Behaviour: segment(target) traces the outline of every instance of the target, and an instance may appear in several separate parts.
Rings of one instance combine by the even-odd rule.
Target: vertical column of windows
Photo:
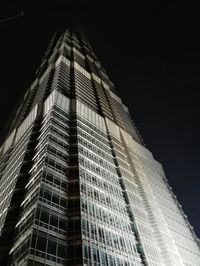
[[[86,59],[89,71],[91,72],[89,73],[95,73],[93,74],[98,75],[96,68],[94,64],[94,62],[92,58],[88,55],[86,55]]]
[[[20,110],[18,115],[17,113],[16,120],[13,121],[13,126],[14,124],[16,129],[23,121],[27,116],[29,113],[31,109],[32,103],[34,99],[37,92],[38,87],[37,83],[36,85],[32,87],[29,91],[28,95],[27,96],[24,100],[22,107],[21,106]]]
[[[62,54],[66,59],[71,60],[72,58],[71,48],[65,41],[64,39],[62,46],[63,44],[62,50]]]
[[[37,92],[35,96],[33,101],[32,102],[32,107],[41,102],[44,98],[50,92],[51,88],[52,81],[53,75],[54,70],[52,69],[46,69],[47,73],[45,72],[41,78],[38,87]]]
[[[74,45],[75,47],[73,49],[73,57],[74,61],[78,63],[82,68],[86,69],[85,58],[85,56],[80,52],[81,48],[79,45],[77,48],[76,42]],[[76,49],[78,48],[78,50]]]
[[[54,107],[44,120],[35,160],[37,172],[39,167],[42,167],[42,170],[40,180],[40,185],[37,197],[38,197],[38,201],[34,223],[35,224],[31,244],[30,256],[33,266],[37,261],[46,262],[46,266],[51,261],[65,266],[67,256],[66,251],[67,205],[68,179],[68,162],[69,157],[68,153],[69,149],[69,143],[68,114],[61,112],[58,108]],[[32,172],[36,172],[34,168]]]
[[[140,143],[140,138],[139,134],[136,129],[130,118],[129,114],[124,110],[123,104],[116,101],[114,101],[115,103],[115,105],[119,112],[119,116],[120,115],[123,126],[124,129],[131,134],[134,139]]]
[[[114,120],[112,113],[112,110],[111,110],[109,105],[103,88],[102,85],[95,81],[94,82],[94,87],[95,87],[98,99],[101,109],[102,112],[104,116],[109,118],[110,120]]]
[[[15,230],[16,224],[19,218],[20,205],[23,200],[24,196],[24,191],[28,178],[28,172],[31,167],[31,160],[33,156],[34,152],[34,137],[37,126],[29,125],[30,126],[27,130],[15,144],[10,157],[7,162],[7,164],[3,171],[0,189],[1,193],[0,216],[0,223],[2,226],[1,230],[0,243],[0,260],[3,265],[7,265],[9,257],[9,253],[13,243],[15,235]]]
[[[54,76],[52,86],[52,90],[57,89],[63,93],[65,95],[69,97],[70,95],[70,66],[61,61],[56,67],[54,74]]]
[[[23,160],[28,143],[27,141],[30,137],[30,130],[20,141],[13,149],[11,154],[9,157],[9,154],[5,154],[3,158],[1,160],[1,177],[0,192],[1,190],[0,199],[0,222],[1,226],[0,233],[3,228],[4,222],[5,221],[8,209],[14,191]]]
[[[151,178],[149,174],[149,171],[145,171],[145,173],[144,173],[142,165],[138,159],[139,158],[137,154],[130,149],[129,150],[129,151],[131,155],[131,160],[133,161],[136,174],[136,181],[140,189],[140,193],[143,199],[144,205],[144,207],[147,211],[150,223],[153,229],[156,229],[154,234],[157,242],[161,249],[162,253],[163,262],[165,265],[172,264],[172,266],[175,260],[177,262],[174,264],[180,264],[181,266],[181,262],[177,252],[176,248],[173,243],[171,235],[170,235],[165,221],[163,216],[161,215],[159,206],[157,202],[155,202],[155,199],[151,192],[153,192],[149,182]],[[147,179],[147,175],[148,177],[148,182]]]
[[[82,250],[81,227],[80,203],[80,190],[79,173],[80,173],[78,161],[77,137],[77,121],[75,113],[71,113],[70,120],[70,158],[69,163],[70,167],[69,176],[69,194],[68,217],[68,227],[67,231],[68,239],[68,256],[67,265],[82,265]]]
[[[38,143],[36,149],[33,166],[30,172],[31,176],[26,187],[26,195],[21,207],[22,210],[19,221],[16,227],[17,232],[17,236],[15,240],[15,244],[12,250],[12,259],[13,263],[20,262],[24,243],[28,243],[28,259],[30,264],[37,265],[37,263],[45,263],[50,266],[52,261],[61,265],[66,265],[66,251],[67,201],[68,181],[67,183],[68,169],[68,121],[67,114],[63,114],[60,110],[54,107],[44,118],[38,139]]]
[[[174,261],[182,265],[178,257],[178,254],[169,234],[167,229],[166,224],[160,212],[160,208],[156,202],[149,180],[149,176],[148,172],[144,171],[142,165],[139,160],[140,156],[137,152],[137,147],[139,150],[139,144],[135,145],[135,147],[131,147],[131,143],[127,147],[125,137],[121,138],[127,157],[131,167],[131,171],[133,174],[133,179],[137,187],[142,203],[141,209],[145,210],[145,216],[142,217],[140,212],[136,209],[134,205],[131,206],[132,211],[135,218],[137,228],[141,241],[146,258],[148,263],[161,263],[161,265],[173,265]],[[165,243],[164,239],[168,239],[169,243],[171,242],[170,247],[171,252],[168,250],[167,243]],[[145,154],[141,149],[140,154]],[[155,241],[160,248],[160,249],[155,245]],[[155,223],[155,218],[157,222],[157,226]],[[154,228],[153,232],[150,228]],[[131,202],[131,197],[129,197],[129,198]],[[154,217],[156,214],[156,218]]]
[[[127,204],[127,210],[129,214],[131,220],[133,224],[132,229],[138,241],[137,248],[138,252],[141,256],[144,264],[146,265],[147,261],[146,254],[144,254],[143,244],[141,239],[141,235],[139,233],[139,227],[138,220],[145,230],[141,233],[148,236],[145,237],[152,239],[152,231],[148,228],[147,217],[146,213],[143,210],[142,202],[140,196],[138,192],[137,184],[135,184],[134,177],[131,172],[131,168],[124,148],[120,139],[110,133],[110,137],[112,150],[115,157],[115,163],[117,167],[117,170],[123,190],[124,197]]]
[[[81,217],[84,263],[87,264],[94,263],[97,265],[134,265],[141,265],[141,261],[136,249],[136,241],[132,229],[132,225],[129,218],[121,189],[112,156],[107,135],[90,123],[78,118],[77,130],[78,140],[79,168],[81,207]]]
[[[98,108],[94,91],[93,90],[92,84],[90,79],[89,79],[75,68],[74,69],[74,77],[75,89],[75,93],[76,97],[86,104],[91,108],[97,111],[98,111]]]
[[[108,92],[107,91],[107,96],[109,100],[110,104],[112,108],[116,119],[116,123],[121,127],[124,128],[124,124],[120,114],[120,110],[118,109],[116,105],[116,101],[112,98]]]
[[[199,248],[197,244],[195,243],[194,238],[190,231],[189,227],[180,209],[179,205],[177,201],[165,180],[160,174],[158,167],[158,163],[154,160],[150,161],[142,157],[139,157],[139,161],[146,174],[148,174],[150,185],[153,191],[156,198],[158,204],[167,224],[168,229],[170,230],[170,234],[163,225],[164,223],[160,227],[160,218],[157,214],[156,210],[156,206],[150,200],[149,206],[153,212],[151,216],[152,216],[153,226],[158,223],[159,230],[163,240],[164,240],[164,244],[162,243],[160,245],[169,251],[171,261],[178,264],[180,259],[178,255],[174,252],[173,243],[174,238],[179,253],[184,260],[184,263],[190,263],[193,265],[198,265],[200,258],[198,254]]]

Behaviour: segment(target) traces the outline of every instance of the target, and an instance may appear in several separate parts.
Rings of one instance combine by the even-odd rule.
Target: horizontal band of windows
[[[53,225],[48,224],[38,220],[34,220],[34,223],[33,228],[36,229],[41,232],[47,233],[51,236],[57,237],[58,239],[62,240],[66,240],[66,228],[65,230],[61,230],[60,228],[52,226]]]
[[[77,127],[81,127],[82,126],[87,127],[87,130],[91,130],[89,131],[92,132],[100,134],[100,135],[105,137],[107,140],[107,136],[104,131],[101,130],[93,124],[88,122],[88,121],[79,116],[77,116]]]
[[[106,183],[103,179],[97,178],[94,176],[93,176],[89,179],[85,179],[82,177],[81,176],[80,183],[81,190],[84,194],[84,190],[86,193],[87,188],[86,187],[90,186],[91,187],[95,189],[100,191],[100,192],[104,193],[104,191],[107,191],[110,195],[111,197],[124,200],[123,197],[122,191],[120,187],[116,188],[116,186],[112,186],[110,183]],[[84,187],[81,186],[85,186],[85,189]]]
[[[89,93],[81,91],[75,91],[76,96],[78,99],[82,99],[84,103],[85,102],[88,103],[92,106],[98,107],[97,106],[97,104],[96,99],[94,95],[90,95]]]
[[[79,165],[80,165],[85,168],[95,172],[96,173],[100,174],[101,170],[104,170],[106,173],[117,174],[117,172],[116,168],[112,167],[107,165],[107,168],[104,168],[103,165],[98,164],[93,161],[89,159],[85,159],[84,157],[79,156]]]
[[[47,145],[48,142],[53,143],[57,145],[63,149],[67,152],[69,150],[69,146],[68,141],[64,140],[66,139],[57,138],[57,137],[55,133],[53,137],[50,133],[52,132],[48,132],[44,139],[40,142],[39,141],[39,145],[36,146],[36,149],[42,149],[42,147]]]
[[[71,129],[71,134],[75,133],[76,134],[79,136],[83,137],[91,142],[97,143],[96,142],[96,141],[103,145],[106,145],[110,150],[110,146],[108,138],[103,136],[96,132],[87,128],[88,127],[82,126],[81,126],[78,124],[76,128],[75,127],[73,132]]]
[[[36,147],[37,150],[41,150],[41,145],[44,145],[49,136],[53,136],[54,139],[59,139],[59,142],[61,142],[66,145],[67,143],[68,145],[69,138],[69,134],[66,132],[61,131],[63,130],[58,129],[55,127],[51,125],[49,125],[44,132],[41,132],[40,136],[38,138],[38,143]]]
[[[103,207],[104,209],[108,210],[112,211],[111,210],[117,214],[117,212],[120,216],[120,213],[123,214],[128,217],[126,206],[124,201],[122,200],[124,199],[117,198],[107,197],[102,193],[96,190],[97,191],[92,190],[88,185],[87,190],[87,192],[81,194],[82,201],[84,201],[85,198],[85,202],[87,202],[86,199],[89,201],[93,201],[94,203]],[[85,207],[87,208],[87,203]]]
[[[114,166],[114,163],[112,155],[101,149],[99,149],[94,145],[90,146],[90,148],[84,146],[79,143],[78,148],[78,152],[79,152],[84,155],[85,155],[89,158],[88,154],[90,153],[92,157],[93,156],[98,156],[98,158],[106,160],[108,162]]]
[[[76,95],[77,99],[79,99],[83,102],[87,103],[87,105],[93,109],[95,110],[93,111],[98,111],[98,107],[95,99],[87,99],[85,95],[84,96],[79,94]]]
[[[92,242],[93,243],[89,242],[89,238],[85,237],[84,242],[84,246],[83,255],[84,259],[86,258],[90,260],[93,260],[92,264],[87,264],[90,265],[100,265],[109,265],[116,266],[127,265],[125,266],[134,265],[141,265],[141,259],[139,254],[136,250],[135,246],[128,252],[125,250],[123,251],[118,248],[104,245],[101,245],[101,250],[98,245],[98,241],[95,241],[94,238]],[[88,241],[87,251],[84,249],[86,249],[85,245]],[[127,257],[129,257],[129,262],[127,262]],[[101,261],[102,264],[97,263]],[[104,256],[104,258],[101,257]],[[101,253],[103,252],[104,254]]]
[[[107,153],[111,155],[111,150],[109,146],[105,143],[101,142],[97,139],[93,138],[87,139],[89,138],[89,134],[88,137],[88,138],[85,136],[80,136],[80,134],[79,132],[77,139],[78,140],[75,140],[75,136],[71,137],[72,144],[74,142],[72,141],[78,142],[76,143],[81,144],[87,148],[92,150],[94,149],[93,146],[99,149],[103,150]],[[73,139],[74,137],[74,140]]]
[[[39,141],[39,142],[36,147],[37,151],[38,152],[43,149],[43,147],[47,145],[50,141],[54,143],[55,143],[62,148],[64,148],[67,153],[69,145],[68,143],[69,139],[69,136],[68,138],[67,134],[62,138],[63,137],[56,135],[58,134],[52,133],[54,132],[47,131],[44,135]]]
[[[49,235],[39,232],[36,233],[38,234],[33,234],[32,238],[31,247],[32,248],[30,252],[32,254],[34,254],[38,249],[41,253],[44,252],[44,258],[45,257],[46,257],[45,255],[50,254],[55,256],[54,258],[52,255],[52,261],[56,261],[56,257],[65,258],[66,258],[66,244],[64,241],[58,240],[56,238],[48,236]],[[61,244],[62,243],[64,244]]]
[[[96,156],[96,155],[89,152],[84,149],[81,151],[79,148],[79,163],[80,163],[83,156],[84,160],[88,160],[93,163],[94,163],[99,166],[105,168],[107,170],[116,172],[116,168],[113,162],[111,161],[109,161],[104,158],[104,159],[100,157]]]
[[[60,159],[64,158],[66,162],[68,158],[68,148],[67,150],[57,145],[54,145],[56,144],[51,142],[45,141],[47,142],[42,142],[40,143],[41,145],[40,149],[38,148],[36,153],[34,157],[33,158],[33,159],[35,162],[40,158],[47,152],[54,154],[58,154],[57,155]]]
[[[75,88],[75,92],[80,95],[85,96],[87,95],[87,97],[90,96],[88,97],[95,98],[95,93],[93,91],[86,88],[82,86],[77,86],[76,84]]]
[[[129,256],[135,256],[135,253],[137,253],[135,240],[134,236],[132,232],[129,232],[129,234],[124,234],[123,236],[123,232],[119,232],[119,234],[116,234],[116,232],[114,229],[110,229],[107,225],[108,229],[105,227],[103,228],[92,223],[85,220],[81,221],[86,223],[82,230],[83,238],[89,239],[94,241],[95,240],[98,242],[96,243],[100,242],[102,246],[108,248],[110,247],[118,250],[112,250],[115,251],[121,254],[125,255],[129,254]]]
[[[123,219],[121,214],[121,217],[120,214],[111,214],[112,220],[109,221],[99,215],[95,215],[95,213],[89,213],[84,209],[81,208],[82,221],[83,219],[89,223],[91,223],[91,222],[101,227],[114,232],[115,233],[117,228],[117,232],[123,236],[127,236],[127,238],[130,234],[135,241],[133,241],[133,243],[136,241],[134,235],[132,228],[132,225],[130,224],[130,220],[127,216],[123,216]]]
[[[43,124],[40,131],[46,130],[45,129],[47,125],[54,125],[60,128],[58,129],[62,129],[64,132],[68,132],[69,128],[69,124],[68,120],[66,121],[61,120],[60,118],[53,115],[48,116],[50,117],[45,117]]]
[[[34,164],[31,170],[31,171],[35,171],[35,167],[36,168],[40,165],[44,163],[45,164],[47,164],[53,167],[55,167],[59,169],[61,167],[66,168],[68,164],[67,165],[68,160],[68,156],[67,155],[67,160],[61,159],[63,158],[56,157],[56,155],[48,153],[47,149],[46,151],[45,149],[44,152],[40,154],[39,155],[39,156],[35,158]]]
[[[53,164],[48,163],[44,163],[44,160],[43,160],[38,164],[37,165],[36,169],[35,167],[30,170],[30,173],[34,174],[37,170],[38,172],[38,169],[48,167],[48,169],[52,169],[50,170],[54,171],[59,174],[63,174],[65,177],[68,173],[68,167],[64,167],[60,164],[51,163]]]

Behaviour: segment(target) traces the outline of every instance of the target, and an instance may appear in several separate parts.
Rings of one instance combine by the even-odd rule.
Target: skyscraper
[[[172,190],[168,183],[160,163],[155,160],[152,154],[145,146],[129,114],[128,109],[123,103],[84,34],[67,31],[60,35],[55,34],[36,74],[36,78],[21,100],[8,125],[8,134],[0,149],[0,265],[37,265],[108,265],[113,266],[117,265],[182,266],[200,266],[199,242]]]

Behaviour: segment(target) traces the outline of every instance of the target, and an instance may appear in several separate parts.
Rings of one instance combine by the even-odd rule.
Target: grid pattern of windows
[[[113,151],[116,157],[116,164],[121,177],[121,181],[123,185],[124,191],[124,195],[127,203],[129,207],[128,209],[130,213],[133,218],[133,223],[135,231],[138,237],[139,244],[139,250],[144,253],[143,260],[152,265],[162,265],[162,260],[161,260],[158,247],[155,246],[155,238],[153,234],[153,230],[151,228],[149,220],[143,204],[143,198],[141,194],[140,195],[140,190],[136,181],[136,177],[133,173],[132,169],[132,165],[130,163],[129,158],[123,143],[121,139],[111,134],[110,135]]]
[[[13,263],[10,265],[15,265],[24,259],[28,256],[34,266],[37,263],[47,263],[44,265],[51,265],[51,261],[60,265],[66,265],[66,249],[67,211],[68,177],[69,145],[68,143],[69,139],[68,119],[67,114],[55,107],[48,112],[44,118],[38,139],[38,143],[36,147],[36,153],[33,159],[34,160],[29,181],[26,187],[26,194],[21,206],[21,212],[19,221],[16,227],[16,235],[15,242],[11,251]],[[29,246],[30,252],[24,252],[24,243]]]
[[[140,149],[137,143],[135,147],[134,141],[127,141],[127,138],[123,138],[122,141],[131,166],[135,181],[136,184],[143,203],[143,209],[147,212],[150,224],[147,226],[154,229],[154,237],[162,253],[163,265],[199,265],[199,249],[194,240],[193,236],[188,229],[188,225],[181,212],[176,200],[165,179],[164,173],[159,164],[150,156],[146,153],[144,149]],[[154,254],[150,242],[143,242],[143,247],[146,254]],[[141,224],[139,221],[138,226],[139,235],[142,236],[145,232],[145,238],[149,235],[144,227],[141,228]]]
[[[81,227],[82,237],[84,241],[83,248],[83,258],[86,265],[94,264],[99,265],[141,265],[141,259],[136,247],[137,243],[133,230],[133,226],[128,215],[123,196],[122,190],[113,159],[107,134],[82,119],[78,116],[77,127],[73,129],[77,132],[77,138],[78,152],[80,192],[81,208]]]
[[[165,233],[167,232],[166,228],[161,227],[160,230],[162,235],[164,235],[166,249],[169,251],[170,260],[178,263],[177,256],[172,247],[173,243],[172,244],[174,238],[179,254],[181,254],[183,259],[185,264],[186,263],[189,265],[198,265],[200,258],[198,252],[198,248],[193,240],[193,238],[188,229],[189,226],[181,209],[177,203],[177,201],[172,192],[165,181],[163,177],[156,173],[156,162],[152,161],[153,162],[149,162],[148,166],[142,168],[145,169],[145,172],[148,173],[150,185],[156,197],[157,202],[161,210],[162,216],[163,214],[168,225],[168,230],[171,232]],[[143,158],[139,158],[139,163],[147,165]],[[151,206],[151,211],[155,213],[155,210],[153,206]],[[156,221],[160,220],[156,216]]]
[[[29,129],[23,137],[13,149],[11,154],[10,155],[6,155],[1,159],[0,178],[1,183],[0,184],[0,235],[3,228],[4,222],[7,216],[9,209],[10,204],[12,199],[15,188],[19,175],[20,171],[22,167],[22,162],[23,162],[29,139],[31,134],[32,128],[29,128]]]
[[[141,138],[128,112],[128,108],[123,104],[114,87],[84,34],[67,31],[59,37],[55,34],[38,70],[36,79],[24,96],[11,122],[7,137],[0,149],[0,264],[14,266],[30,265],[41,266],[87,265],[94,266],[137,266],[141,265],[162,266],[200,266],[199,242],[172,190],[168,183],[161,165],[155,161],[151,152],[143,146]]]

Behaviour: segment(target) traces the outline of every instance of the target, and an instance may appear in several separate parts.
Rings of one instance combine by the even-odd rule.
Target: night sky
[[[181,5],[174,1],[172,5],[159,4],[151,5],[146,1],[132,1],[132,6],[120,0],[121,5],[114,2],[109,4],[102,1],[94,1],[90,3],[85,1],[42,1],[31,1],[19,1],[6,6],[0,6],[0,19],[24,11],[24,16],[0,24],[0,61],[1,85],[0,108],[0,130],[1,130],[20,97],[34,79],[34,74],[39,65],[51,38],[54,32],[61,27],[79,27],[87,34],[96,54],[113,82],[123,101],[129,108],[131,115],[137,126],[147,147],[153,152],[154,156],[163,166],[170,184],[197,234],[200,238],[200,214],[199,194],[200,182],[200,158],[199,154],[200,146],[200,109],[199,98],[200,79],[198,70],[200,59],[200,52],[199,29],[200,23],[198,7],[192,5],[192,1],[185,3],[181,0]]]

